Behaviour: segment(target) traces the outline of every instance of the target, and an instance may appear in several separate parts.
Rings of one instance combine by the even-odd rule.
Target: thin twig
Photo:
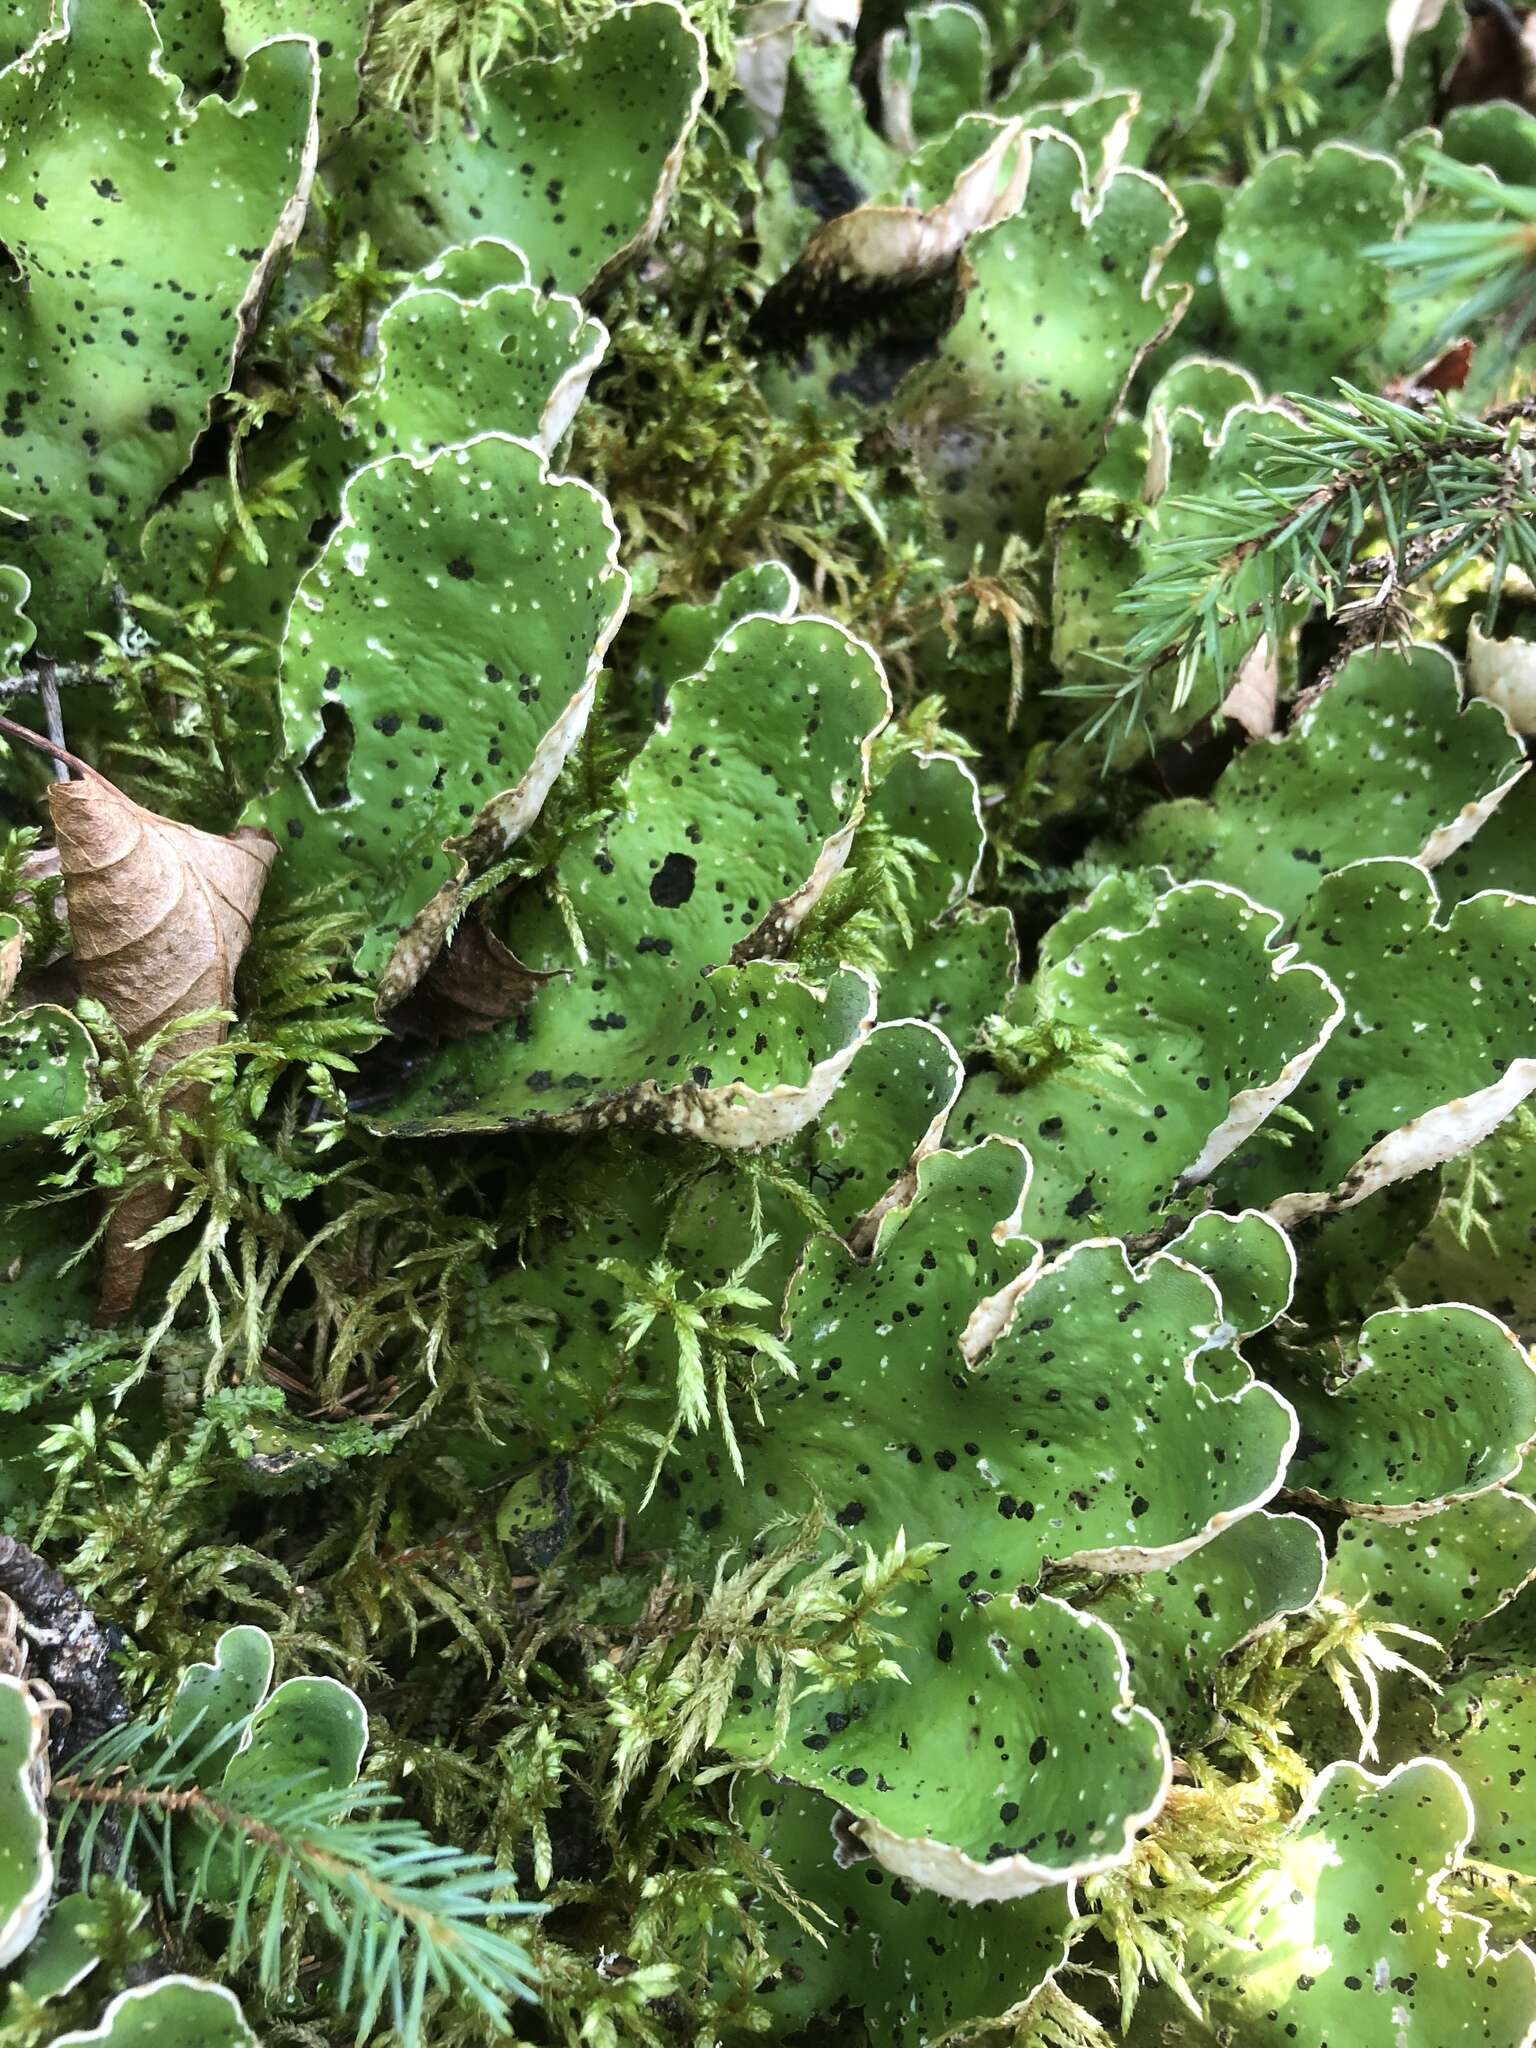
[[[39,734],[27,727],[0,715],[0,732],[51,755],[83,776],[101,781],[107,780],[97,770],[52,739]]]
[[[101,685],[102,679],[91,665],[84,664],[66,664],[54,662],[50,664],[56,686],[63,688],[95,683]],[[21,696],[38,696],[41,692],[41,677],[36,669],[0,679],[0,701]]]
[[[38,692],[42,705],[48,736],[55,750],[51,765],[52,778],[57,782],[68,781],[69,770],[64,757],[66,753],[56,667],[52,661],[44,659],[38,663]]]
[[[1503,404],[1488,411],[1482,415],[1483,424],[1493,427],[1505,425],[1517,419],[1529,420],[1536,419],[1536,398],[1526,397]]]

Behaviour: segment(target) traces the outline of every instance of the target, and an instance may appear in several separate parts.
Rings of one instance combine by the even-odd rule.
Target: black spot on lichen
[[[693,857],[679,852],[672,852],[667,855],[661,866],[653,876],[650,885],[650,900],[658,907],[668,909],[681,907],[689,901],[694,891],[698,865]]]

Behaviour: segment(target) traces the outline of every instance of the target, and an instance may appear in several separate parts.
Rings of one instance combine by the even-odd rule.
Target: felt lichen
[[[0,36],[6,327],[0,414],[0,2038],[12,2045],[620,2048],[787,2043],[1528,2048],[1536,2030],[1535,1670],[1536,804],[1528,771],[1536,555],[1530,343],[1536,127],[1520,12],[1443,0],[1170,0],[761,0],[16,0]]]

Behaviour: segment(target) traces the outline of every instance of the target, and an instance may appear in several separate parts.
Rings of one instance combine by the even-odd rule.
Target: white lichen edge
[[[1032,1184],[1033,1158],[1022,1141],[994,1133],[980,1140],[980,1145],[1007,1145],[1023,1156],[1026,1169],[1014,1211],[994,1225],[991,1233],[994,1244],[1028,1243],[1032,1253],[1023,1271],[1001,1289],[976,1303],[958,1339],[958,1350],[967,1369],[973,1369],[1010,1328],[1018,1301],[1036,1281],[1044,1261],[1043,1248],[1023,1229],[1023,1216]]]
[[[1507,1487],[1522,1470],[1524,1446],[1510,1452],[1505,1470],[1493,1474],[1478,1484],[1419,1501],[1388,1505],[1357,1501],[1345,1495],[1328,1494],[1316,1488],[1292,1485],[1287,1492],[1298,1501],[1374,1522],[1400,1526],[1429,1519],[1454,1504],[1463,1503]],[[1371,1325],[1380,1316],[1438,1315],[1449,1307],[1474,1316],[1491,1325],[1505,1340],[1527,1373],[1536,1378],[1536,1359],[1501,1319],[1477,1304],[1455,1301],[1379,1311],[1362,1326],[1358,1349],[1358,1363],[1347,1384],[1355,1384],[1376,1365],[1368,1344]]]
[[[1196,1365],[1225,1325],[1225,1312],[1218,1286],[1204,1271],[1166,1249],[1154,1253],[1139,1266],[1133,1265],[1123,1240],[1103,1237],[1081,1240],[1047,1262],[1037,1264],[1009,1301],[1010,1320],[1041,1279],[1062,1271],[1089,1251],[1117,1250],[1129,1285],[1143,1282],[1157,1265],[1172,1265],[1197,1281],[1211,1295],[1212,1321],[1208,1331],[1191,1331],[1191,1342],[1181,1365],[1184,1384],[1214,1405],[1271,1407],[1289,1420],[1284,1444],[1277,1454],[1272,1475],[1261,1484],[1250,1500],[1217,1512],[1185,1538],[1162,1545],[1125,1544],[1068,1552],[1048,1560],[1057,1568],[1122,1576],[1172,1568],[1273,1499],[1282,1485],[1299,1437],[1299,1420],[1289,1400],[1250,1373],[1246,1383],[1228,1392],[1216,1392],[1197,1380]]]
[[[35,1853],[37,1864],[35,1875],[0,1928],[0,1969],[10,1965],[26,1950],[43,1922],[52,1890],[55,1869],[48,1832],[45,1798],[47,1743],[47,1716],[43,1703],[21,1677],[6,1673],[0,1675],[0,1692],[11,1694],[23,1703],[28,1715],[27,1752],[17,1771],[17,1785],[21,1799],[36,1821]],[[21,1845],[7,1844],[11,1854],[21,1854]]]
[[[662,6],[675,16],[691,40],[697,57],[696,82],[675,140],[663,160],[647,215],[630,239],[599,268],[588,295],[598,298],[637,256],[651,246],[659,233],[682,171],[685,154],[699,120],[709,88],[708,46],[691,16],[677,0],[630,0],[630,4],[615,8],[611,14],[601,17],[587,33],[593,35],[608,27],[620,15]],[[566,59],[560,56],[526,61],[560,63]]]
[[[1311,972],[1334,996],[1337,1006],[1316,1039],[1291,1057],[1273,1082],[1241,1091],[1233,1098],[1224,1119],[1208,1137],[1197,1158],[1180,1177],[1180,1187],[1195,1186],[1207,1178],[1256,1131],[1300,1083],[1343,1015],[1343,997],[1322,970],[1300,962],[1297,971]],[[1277,975],[1288,969],[1277,967]]]
[[[1286,1297],[1275,1319],[1284,1315],[1293,1298],[1299,1268],[1295,1246],[1289,1234],[1269,1211],[1249,1206],[1240,1210],[1213,1209],[1202,1211],[1195,1215],[1181,1232],[1161,1249],[1176,1257],[1180,1256],[1180,1246],[1195,1236],[1202,1224],[1214,1217],[1236,1224],[1255,1221],[1272,1231],[1284,1251],[1287,1263]],[[1259,1332],[1238,1330],[1237,1341]],[[1197,1265],[1198,1261],[1190,1255],[1188,1263]],[[1223,1296],[1224,1315],[1228,1305]]]
[[[955,13],[969,18],[979,30],[979,46],[983,53],[983,74],[990,77],[994,69],[992,38],[984,15],[962,0],[928,0],[909,11],[903,24],[885,32],[878,47],[878,100],[885,139],[905,157],[914,154],[920,143],[912,124],[914,92],[921,75],[921,46],[910,38],[909,31],[914,18],[929,18],[939,13]],[[896,60],[904,45],[909,53],[908,67],[902,72]]]
[[[1390,0],[1385,25],[1392,63],[1392,78],[1394,87],[1401,83],[1409,46],[1416,35],[1434,30],[1444,14],[1446,0]]]
[[[230,2020],[239,2030],[234,2037],[243,2047],[260,2048],[257,2038],[251,2030],[238,2000],[226,1986],[184,1974],[172,1974],[124,1991],[112,1999],[94,2029],[58,2035],[50,2048],[88,2048],[88,2044],[110,2043],[119,2015],[171,1988],[204,1994],[224,2006]]]
[[[369,1739],[369,1719],[367,1711],[357,1693],[343,1682],[326,1675],[305,1675],[284,1680],[263,1700],[248,1718],[233,1756],[226,1768],[226,1776],[238,1758],[246,1754],[255,1746],[260,1730],[261,1717],[273,1711],[285,1695],[295,1690],[311,1693],[317,1690],[338,1695],[355,1734],[355,1752],[348,1765],[348,1777],[355,1779],[362,1766]]]
[[[261,39],[239,63],[242,89],[250,67],[268,49],[288,42],[306,46],[309,53],[309,103],[306,132],[293,182],[266,243],[233,310],[233,331],[228,360],[228,375],[232,377],[246,343],[254,331],[280,259],[295,244],[303,228],[318,163],[320,138],[318,117],[321,56],[316,38],[304,32],[290,32]],[[72,33],[75,0],[56,0],[56,15],[4,69],[30,76],[54,45],[68,46]],[[184,93],[182,79],[163,65],[164,45],[155,11],[145,0],[118,0],[118,4],[136,7],[147,20],[153,40],[149,76],[175,90],[181,122],[188,128],[195,124],[203,102],[190,103]],[[253,102],[210,93],[204,98],[218,105],[221,114],[239,119],[252,110]],[[203,426],[210,424],[215,400],[211,395],[203,412]]]
[[[1264,399],[1255,380],[1249,377],[1254,393],[1232,403],[1212,429],[1194,407],[1186,404],[1158,405],[1155,392],[1147,413],[1148,452],[1142,487],[1143,501],[1154,508],[1166,493],[1170,482],[1172,455],[1172,423],[1182,416],[1199,421],[1202,442],[1212,455],[1221,452],[1236,422],[1244,417],[1271,417],[1278,423],[1292,424],[1294,416],[1281,401]],[[1234,367],[1209,357],[1183,358],[1175,370],[1187,362],[1207,363],[1225,369]]]
[[[876,1025],[870,1035],[871,1041],[885,1031],[916,1029],[931,1034],[950,1058],[951,1086],[910,1155],[906,1166],[876,1203],[856,1217],[844,1240],[855,1256],[866,1257],[878,1242],[884,1217],[896,1211],[907,1212],[917,1192],[919,1165],[941,1148],[948,1118],[959,1098],[965,1080],[964,1060],[940,1027],[916,1018],[887,1020]]]
[[[843,825],[825,840],[805,881],[770,907],[753,931],[735,945],[730,954],[730,964],[742,964],[761,957],[780,957],[786,944],[846,863],[859,825],[864,821],[874,743],[890,721],[894,706],[881,656],[870,642],[826,615],[808,612],[795,619],[794,624],[825,628],[869,658],[882,690],[882,711],[859,741],[858,789]],[[787,625],[790,621],[778,612],[754,612],[732,622],[711,651],[702,674],[720,650],[730,651],[731,637],[747,625],[763,620]],[[670,705],[660,728],[664,731],[670,716]]]
[[[853,1817],[846,1828],[887,1871],[944,1897],[970,1904],[1026,1898],[1117,1867],[1129,1858],[1137,1833],[1155,1819],[1165,1803],[1172,1778],[1172,1760],[1166,1734],[1155,1714],[1133,1702],[1128,1661],[1121,1638],[1106,1623],[1047,1594],[1035,1604],[1054,1606],[1084,1630],[1101,1632],[1113,1646],[1118,1670],[1118,1699],[1109,1712],[1123,1729],[1138,1721],[1153,1732],[1160,1757],[1160,1783],[1145,1808],[1121,1817],[1119,1841],[1104,1851],[1053,1869],[1021,1854],[985,1862],[933,1837],[904,1837],[874,1820]]]
[[[639,1125],[664,1130],[730,1151],[753,1150],[781,1143],[821,1116],[841,1083],[853,1059],[874,1028],[879,996],[873,980],[860,969],[845,967],[838,971],[863,985],[864,1001],[847,1042],[815,1064],[804,1084],[781,1083],[763,1092],[737,1080],[717,1087],[687,1083],[668,1090],[649,1077],[633,1087],[598,1100],[586,1108],[526,1119],[527,1125],[568,1132],[590,1132],[627,1125]],[[826,1003],[831,991],[804,984],[817,1002]]]
[[[1284,926],[1283,916],[1232,885],[1203,881],[1180,883],[1157,900],[1140,932],[1152,931],[1170,898],[1199,891],[1236,899],[1258,917],[1271,920],[1264,941],[1264,953],[1270,963],[1272,979],[1278,983],[1285,975],[1302,974],[1314,979],[1332,997],[1333,1009],[1314,1039],[1286,1060],[1275,1080],[1241,1091],[1232,1097],[1222,1120],[1207,1136],[1196,1159],[1179,1175],[1178,1187],[1187,1188],[1206,1180],[1295,1090],[1345,1014],[1343,996],[1325,972],[1313,963],[1298,960],[1294,944],[1274,949],[1270,943]],[[1107,930],[1091,936],[1120,936]]]
[[[1135,350],[1108,416],[1112,420],[1144,359],[1175,330],[1193,294],[1193,285],[1172,286],[1160,302],[1158,292],[1164,264],[1186,231],[1187,219],[1174,191],[1165,180],[1136,166],[1118,165],[1106,176],[1095,181],[1081,145],[1068,133],[1045,124],[1026,128],[1021,140],[1021,156],[1025,177],[1025,191],[1011,212],[1028,216],[1028,182],[1032,175],[1036,146],[1047,142],[1063,147],[1076,161],[1080,186],[1072,206],[1084,228],[1091,227],[1107,206],[1113,186],[1122,178],[1146,185],[1166,201],[1171,215],[1167,238],[1150,249],[1142,275],[1140,293],[1143,304],[1158,304],[1163,316],[1162,325]],[[890,402],[893,414],[899,410],[901,399],[938,359],[918,364],[908,371]],[[999,213],[995,219],[979,225],[994,225],[1006,216]]]
[[[813,235],[787,275],[787,279],[834,277],[876,285],[936,278],[954,261],[970,235],[1017,212],[1027,191],[1032,160],[1032,140],[1021,117],[1002,120],[977,115],[976,122],[996,128],[992,141],[957,175],[949,195],[930,208],[875,202],[862,205],[829,221]]]
[[[522,58],[501,76],[511,79],[535,69],[567,64],[573,56],[579,56],[590,41],[608,31],[620,17],[661,9],[673,15],[693,45],[697,64],[695,82],[674,141],[661,162],[646,215],[630,238],[610,254],[583,289],[585,295],[597,300],[636,257],[651,246],[660,231],[677,184],[688,145],[696,127],[709,88],[708,53],[702,34],[679,0],[627,0],[591,23],[562,53]]]
[[[458,917],[463,892],[473,875],[501,856],[536,820],[559,773],[585,731],[609,646],[627,615],[632,582],[620,561],[621,539],[607,499],[585,480],[552,474],[544,451],[534,441],[490,431],[426,457],[388,455],[351,477],[343,494],[342,518],[326,550],[334,550],[349,524],[348,498],[359,476],[390,463],[408,462],[422,473],[436,460],[458,457],[484,442],[505,442],[526,448],[539,459],[541,485],[573,489],[590,497],[599,509],[608,538],[606,554],[594,573],[595,584],[616,578],[616,599],[575,692],[538,740],[527,768],[514,786],[487,801],[467,831],[445,841],[445,848],[459,857],[459,870],[416,914],[397,939],[379,980],[374,1010],[381,1018],[411,994],[436,958]]]
[[[1467,683],[1474,694],[1502,711],[1513,730],[1520,735],[1536,734],[1536,643],[1517,637],[1485,637],[1474,620],[1469,629],[1466,663]]]
[[[320,54],[317,40],[309,34],[291,34],[264,40],[251,49],[240,65],[242,88],[250,67],[264,51],[283,41],[306,44],[310,55],[310,100],[306,135],[293,185],[267,243],[235,310],[235,338],[230,359],[231,376],[240,354],[257,329],[280,262],[297,243],[304,226],[318,164],[320,140],[319,126]],[[230,102],[236,115],[243,114],[252,103]],[[204,418],[211,419],[213,407],[211,399]]]
[[[1314,978],[1333,998],[1333,1010],[1316,1037],[1287,1060],[1274,1080],[1234,1095],[1221,1122],[1208,1135],[1195,1161],[1180,1174],[1178,1186],[1181,1190],[1203,1181],[1292,1094],[1341,1020],[1345,1005],[1338,989],[1324,971],[1313,963],[1298,960],[1294,943],[1271,951],[1265,942],[1274,978],[1298,972]],[[1198,881],[1176,884],[1159,895],[1138,925],[1123,927],[1107,923],[1086,928],[1066,952],[1055,956],[1042,953],[1041,973],[1064,973],[1079,946],[1098,940],[1127,939],[1145,934],[1154,927],[1169,897],[1199,891],[1238,899],[1250,910],[1270,920],[1269,939],[1283,927],[1283,917],[1233,885]],[[1287,1218],[1272,1209],[1274,1220],[1282,1226]]]
[[[265,1630],[250,1624],[235,1624],[221,1632],[214,1643],[212,1659],[192,1661],[184,1668],[177,1686],[176,1699],[178,1703],[196,1679],[203,1674],[216,1679],[224,1669],[225,1645],[235,1638],[258,1637],[262,1645],[260,1653],[261,1671],[259,1682],[253,1689],[255,1697],[250,1712],[254,1713],[268,1696],[275,1667],[275,1651],[270,1637]]]
[[[803,26],[795,0],[760,0],[760,4],[744,7],[736,17],[739,24],[733,42],[734,65],[733,88],[757,120],[764,142],[778,132],[785,104],[791,60]]]
[[[1334,1190],[1303,1191],[1276,1198],[1267,1211],[1283,1228],[1322,1211],[1352,1208],[1388,1186],[1464,1155],[1489,1136],[1536,1088],[1536,1057],[1513,1060],[1498,1081],[1474,1093],[1431,1108],[1378,1141],[1354,1165]]]
[[[941,764],[959,771],[968,786],[973,821],[976,829],[976,852],[969,870],[933,923],[941,923],[952,919],[959,910],[964,908],[976,890],[987,855],[986,828],[979,782],[968,761],[955,753],[943,750],[919,750],[915,757],[924,770]]]
[[[1536,1581],[1536,1565],[1523,1578],[1508,1587],[1482,1618],[1486,1621],[1506,1608],[1522,1593]],[[1531,1522],[1536,1523],[1536,1502],[1526,1495],[1516,1491],[1506,1483],[1491,1490],[1501,1494],[1508,1503],[1526,1516]]]
[[[1379,1189],[1463,1155],[1487,1137],[1536,1089],[1536,1057],[1514,1059],[1498,1081],[1470,1095],[1430,1109],[1373,1145],[1344,1179],[1338,1197],[1339,1208],[1352,1207]]]
[[[1431,869],[1439,865],[1469,840],[1498,808],[1508,794],[1528,773],[1529,763],[1522,761],[1513,774],[1484,797],[1468,802],[1454,819],[1436,829],[1425,842],[1416,857],[1420,864]]]
[[[1455,1787],[1464,1815],[1464,1830],[1437,1870],[1425,1872],[1426,1894],[1431,1907],[1447,1921],[1464,1923],[1478,1931],[1478,1964],[1492,1960],[1511,1967],[1523,1967],[1528,1975],[1532,2016],[1518,2041],[1510,2039],[1506,2048],[1536,2048],[1536,1958],[1523,1943],[1513,1943],[1508,1950],[1498,1950],[1490,1943],[1491,1923],[1480,1916],[1463,1912],[1447,1905],[1442,1896],[1442,1884],[1457,1867],[1471,1843],[1475,1827],[1475,1815],[1470,1796],[1457,1772],[1441,1758],[1420,1757],[1407,1760],[1379,1776],[1353,1760],[1339,1759],[1329,1764],[1314,1780],[1286,1832],[1289,1837],[1299,1835],[1313,1821],[1336,1780],[1347,1773],[1379,1793],[1408,1772],[1433,1769]]]
[[[956,1158],[970,1157],[988,1147],[1010,1150],[1022,1160],[1024,1169],[1014,1210],[993,1225],[990,1234],[995,1245],[1022,1241],[1031,1244],[1032,1256],[1028,1269],[992,1296],[984,1297],[972,1311],[957,1345],[967,1366],[973,1366],[1009,1324],[1014,1301],[1030,1280],[1043,1257],[1039,1246],[1023,1231],[1022,1218],[1033,1175],[1033,1159],[1025,1145],[1013,1137],[990,1132],[973,1146],[950,1148]],[[919,1190],[919,1170],[922,1162],[944,1148],[939,1142],[914,1154],[910,1188],[904,1188],[903,1199],[879,1205],[874,1228],[856,1249],[877,1265],[891,1236],[901,1228]]]
[[[360,400],[367,400],[371,410],[387,387],[390,368],[390,327],[393,316],[408,317],[412,302],[434,297],[446,299],[466,313],[502,295],[528,299],[537,314],[555,305],[570,309],[576,317],[575,334],[584,336],[584,350],[563,373],[543,403],[537,435],[530,437],[547,461],[552,461],[586,392],[590,379],[603,360],[610,337],[602,321],[585,310],[579,299],[567,293],[542,291],[530,282],[503,280],[490,285],[475,298],[466,298],[442,285],[413,282],[385,307],[379,317],[376,365],[373,381],[358,392],[343,411],[346,419]],[[449,447],[462,446],[480,436],[472,434],[432,449],[402,448],[390,451],[425,461]],[[514,244],[486,236],[517,255],[523,254]]]
[[[1305,1613],[1314,1606],[1325,1585],[1328,1557],[1321,1530],[1316,1522],[1305,1516],[1294,1512],[1271,1513],[1260,1509],[1263,1519],[1271,1523],[1286,1523],[1306,1532],[1315,1549],[1317,1568],[1316,1583],[1309,1594],[1277,1607],[1232,1645],[1226,1655],[1234,1659],[1246,1647],[1281,1628],[1289,1617]]]
[[[440,282],[450,259],[464,252],[488,246],[495,247],[516,258],[522,267],[521,277],[499,280],[504,284],[528,284],[532,282],[531,267],[523,248],[508,237],[495,234],[487,234],[473,237],[464,242],[449,245],[417,274],[417,283],[406,289],[427,288],[447,289]],[[487,285],[487,291],[495,287]]]

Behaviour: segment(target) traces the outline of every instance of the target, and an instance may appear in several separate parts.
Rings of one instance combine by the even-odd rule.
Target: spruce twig
[[[110,1852],[119,1873],[135,1858],[159,1879],[167,1909],[179,1909],[183,1926],[202,1908],[228,1915],[230,1966],[250,1965],[264,1992],[278,1990],[291,1933],[316,1919],[337,1947],[334,1999],[355,2021],[360,2041],[385,2020],[406,2048],[418,2048],[427,1994],[454,1992],[480,2009],[497,2033],[508,2033],[507,2005],[530,1992],[531,1964],[522,1940],[491,1923],[540,1911],[511,1897],[512,1878],[486,1858],[438,1844],[415,1822],[391,1812],[394,1802],[382,1786],[364,1783],[343,1792],[315,1773],[210,1790],[196,1781],[215,1752],[222,1762],[242,1734],[222,1727],[213,1741],[199,1743],[196,1729],[168,1744],[161,1723],[135,1721],[94,1743],[53,1786],[66,1805],[55,1839],[62,1845],[79,1826],[78,1856],[85,1870],[97,1859],[109,1816],[122,1828]]]
[[[1522,399],[1476,419],[1457,415],[1444,400],[1423,409],[1367,393],[1339,380],[1339,400],[1290,399],[1297,420],[1283,432],[1254,437],[1260,466],[1225,498],[1169,501],[1176,510],[1200,515],[1193,530],[1151,541],[1147,566],[1119,607],[1131,623],[1117,677],[1062,692],[1095,703],[1084,737],[1147,721],[1152,689],[1165,669],[1175,671],[1168,711],[1183,711],[1199,688],[1220,700],[1259,630],[1279,647],[1298,605],[1347,626],[1352,643],[1406,627],[1405,598],[1416,585],[1442,590],[1477,562],[1490,567],[1482,630],[1490,633],[1510,569],[1536,575],[1536,480],[1527,428],[1536,415],[1536,401]]]

